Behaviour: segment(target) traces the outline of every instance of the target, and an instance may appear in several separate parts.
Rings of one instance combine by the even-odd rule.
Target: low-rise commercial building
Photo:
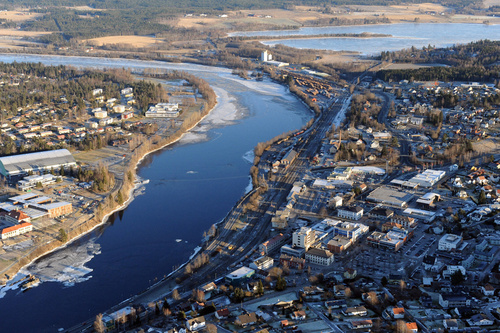
[[[145,116],[148,117],[173,118],[178,117],[180,113],[179,106],[178,108],[178,103],[159,103],[154,106],[152,106],[145,112]]]
[[[264,255],[270,253],[279,248],[285,243],[287,239],[284,235],[280,233],[274,237],[267,241],[261,244],[260,243],[259,250],[262,255]]]
[[[323,265],[324,266],[328,266],[332,264],[334,259],[334,256],[330,251],[316,248],[312,248],[307,251],[306,252],[305,257],[307,261],[313,264]]]
[[[274,259],[267,256],[263,256],[253,261],[250,265],[250,267],[256,270],[265,270],[271,268],[274,264]]]
[[[385,233],[375,231],[367,237],[367,243],[372,246],[386,249],[394,251],[398,251],[405,243],[407,239],[408,235],[408,231],[404,229],[393,228],[389,232]]]
[[[337,234],[334,238],[329,241],[328,240],[327,246],[328,250],[333,253],[340,253],[344,251],[348,248],[349,248],[352,243],[352,240],[342,236],[338,235]]]
[[[20,235],[33,230],[33,225],[27,222],[21,222],[20,224],[2,229],[1,234],[1,238],[2,240]]]
[[[248,267],[242,267],[238,269],[225,276],[226,281],[232,285],[239,285],[250,278],[251,276],[255,274],[255,270],[252,269]]]
[[[55,183],[57,179],[57,177],[51,174],[46,174],[44,175],[35,175],[24,177],[24,179],[19,181],[18,182],[18,188],[23,191],[26,191],[30,189],[34,188],[38,185],[43,186]]]
[[[438,245],[438,250],[443,251],[449,251],[447,252],[459,250],[458,249],[459,247],[462,242],[462,236],[451,234],[446,234],[439,240]]]
[[[283,266],[287,265],[286,266],[292,269],[300,269],[298,270],[304,269],[306,264],[306,260],[304,258],[300,258],[291,256],[285,254],[281,254],[280,259],[280,264]]]
[[[363,208],[359,207],[339,207],[337,211],[337,216],[341,218],[344,218],[354,220],[360,220],[363,215]]]
[[[409,193],[399,190],[388,188],[390,187],[382,186],[377,188],[373,191],[367,196],[367,200],[389,206],[400,208],[404,208],[408,206],[408,202],[413,198],[413,194]]]

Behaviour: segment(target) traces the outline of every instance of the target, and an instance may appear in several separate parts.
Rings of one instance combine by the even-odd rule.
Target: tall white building
[[[265,62],[269,61],[272,61],[272,54],[270,53],[266,50],[261,53],[261,61]]]
[[[315,235],[315,231],[314,231],[310,228],[306,227],[302,227],[300,230],[293,233],[292,241],[292,245],[298,247],[303,248],[307,251],[309,248],[314,242],[316,238]]]

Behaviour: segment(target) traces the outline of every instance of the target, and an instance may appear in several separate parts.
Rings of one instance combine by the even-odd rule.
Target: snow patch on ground
[[[334,120],[333,119],[333,124],[337,127],[339,127],[342,122],[344,121],[348,107],[349,106],[351,101],[351,97],[350,97],[346,100],[345,100],[341,109],[337,114]]]
[[[249,193],[253,188],[252,180],[250,176],[249,177],[249,183],[246,187],[245,190],[245,194]]]

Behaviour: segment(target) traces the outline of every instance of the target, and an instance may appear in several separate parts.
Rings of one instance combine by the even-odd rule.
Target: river
[[[250,163],[253,158],[252,149],[258,142],[265,141],[281,133],[300,128],[312,117],[312,113],[282,86],[265,80],[261,82],[245,81],[231,74],[231,70],[188,64],[169,64],[160,62],[72,57],[17,55],[0,55],[0,62],[41,62],[48,65],[71,65],[79,67],[161,68],[186,70],[207,80],[218,94],[218,105],[193,131],[176,144],[148,156],[140,165],[138,171],[139,177],[151,180],[145,187],[145,193],[137,197],[125,210],[114,215],[107,224],[63,249],[51,254],[29,266],[25,273],[34,273],[46,282],[23,293],[18,290],[0,290],[0,311],[2,315],[1,332],[53,332],[62,327],[68,328],[95,315],[143,290],[172,271],[172,267],[186,261],[211,225],[221,220],[248,188]]]
[[[461,43],[466,43],[483,39],[500,40],[500,25],[457,23],[402,23],[400,24],[392,24],[322,27],[308,27],[295,30],[261,31],[232,33],[231,36],[301,36],[327,34],[359,34],[363,32],[377,34],[390,34],[392,37],[369,37],[365,38],[353,37],[338,37],[302,39],[286,39],[263,41],[265,45],[273,46],[277,44],[281,44],[291,47],[300,48],[358,52],[364,55],[374,55],[384,51],[393,51],[414,46],[418,48],[430,45],[438,47],[446,47]]]

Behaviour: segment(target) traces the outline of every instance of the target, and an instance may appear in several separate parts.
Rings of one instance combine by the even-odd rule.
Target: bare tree
[[[175,300],[180,300],[180,296],[178,290],[176,289],[174,289],[172,293],[172,298]]]
[[[217,333],[218,329],[217,331],[217,326],[213,324],[207,324],[205,329],[207,333]]]
[[[100,312],[100,314],[96,315],[96,320],[95,320],[93,325],[94,329],[97,333],[104,333],[105,331],[105,327],[103,322],[102,320],[103,316]]]

